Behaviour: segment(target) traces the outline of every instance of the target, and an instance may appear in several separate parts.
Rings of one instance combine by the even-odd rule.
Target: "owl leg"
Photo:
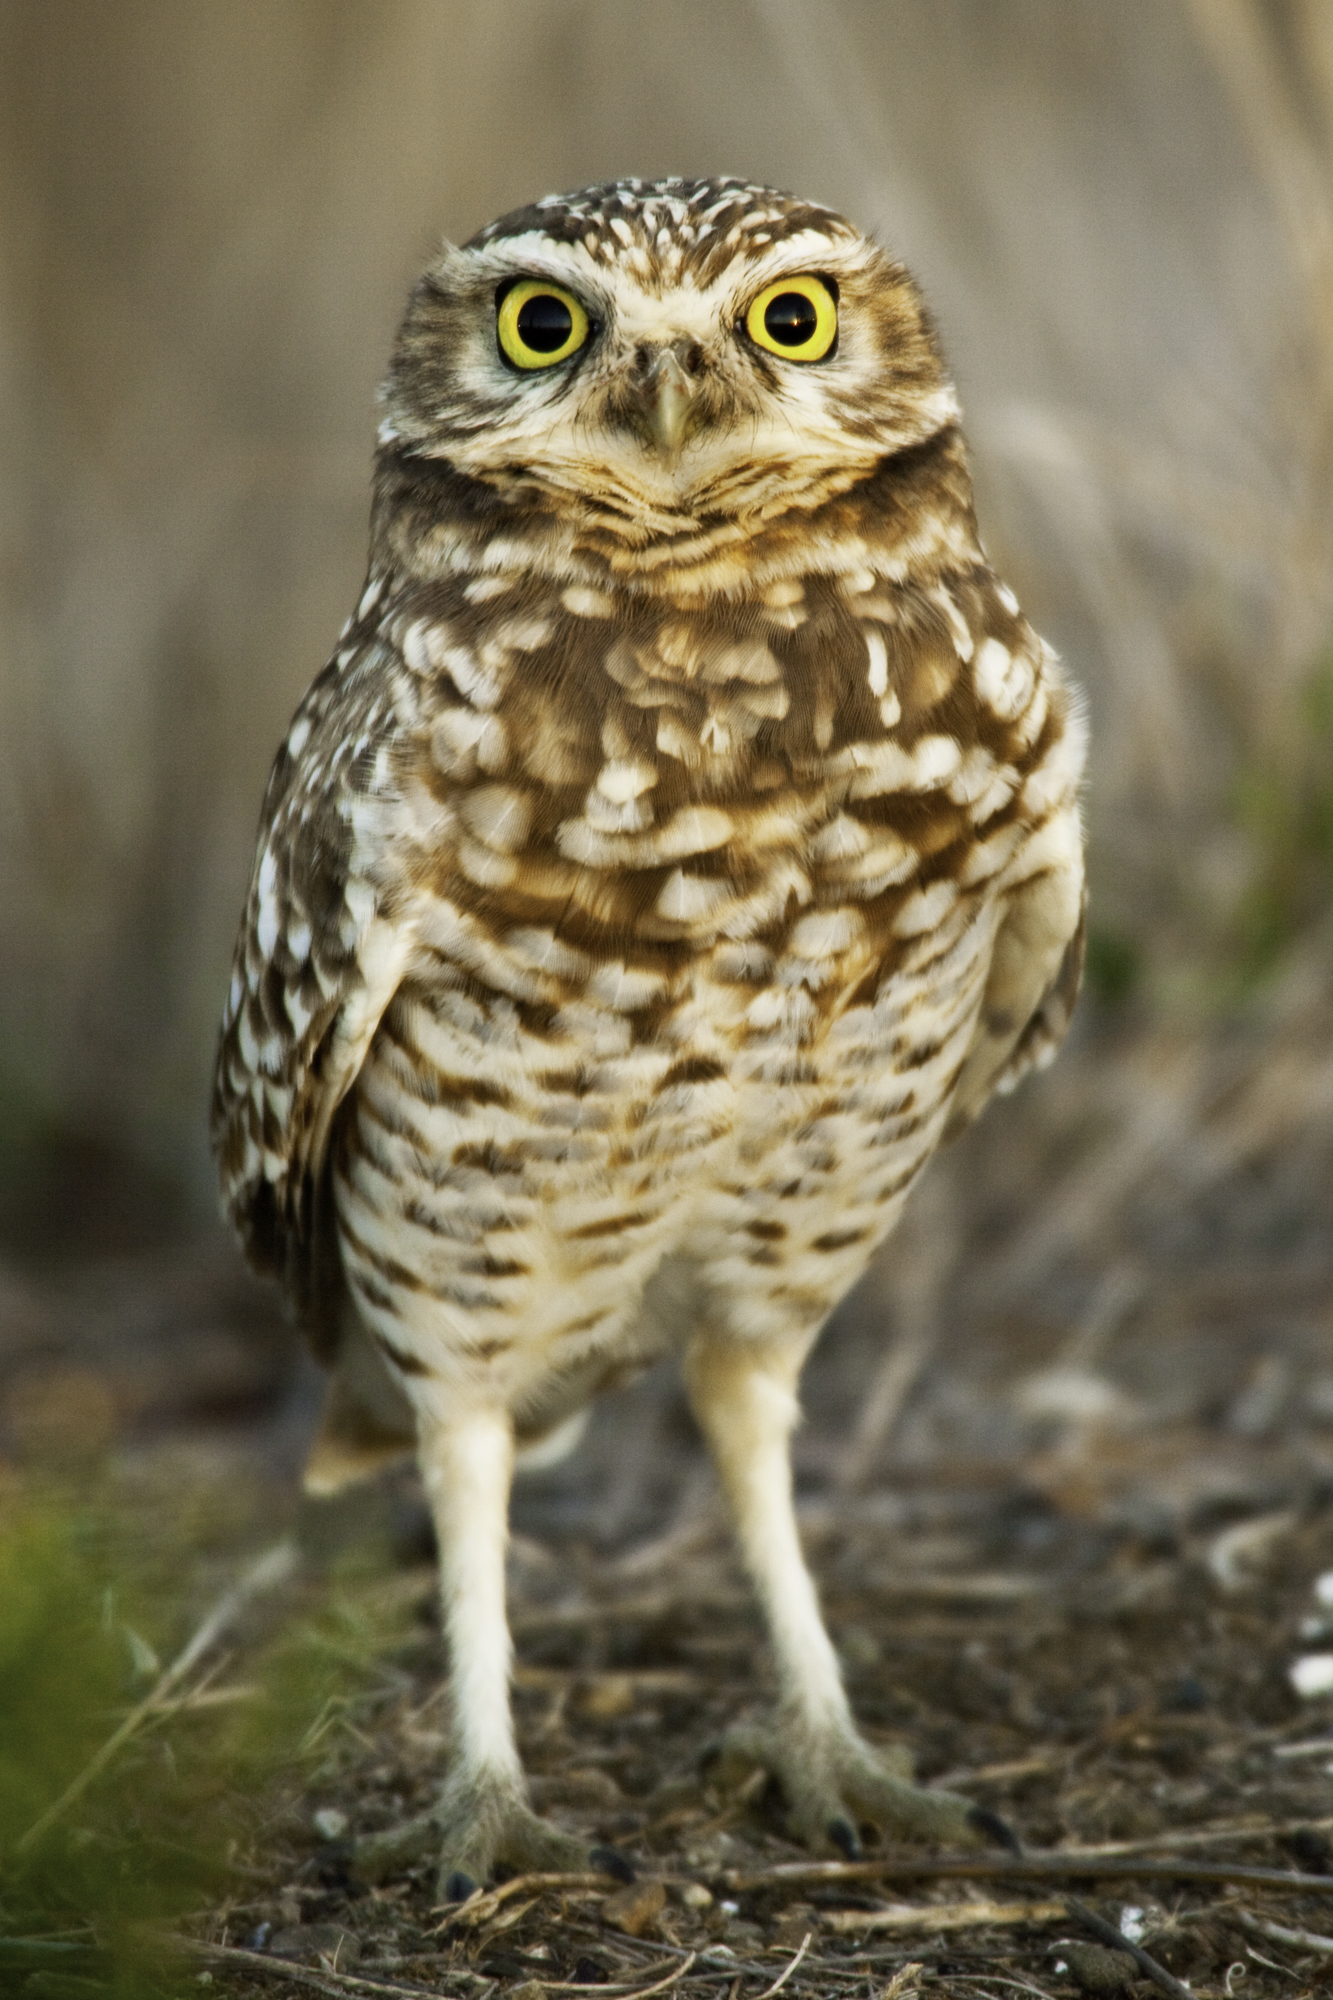
[[[443,1618],[451,1669],[453,1725],[448,1774],[434,1813],[359,1845],[353,1858],[354,1873],[371,1880],[434,1846],[439,1856],[439,1890],[444,1901],[457,1901],[490,1877],[497,1863],[518,1870],[577,1871],[620,1860],[549,1825],[532,1810],[516,1742],[509,1696],[512,1649],[505,1608],[505,1559],[514,1446],[512,1425],[503,1409],[454,1412],[443,1422],[419,1413],[421,1467],[440,1547]]]
[[[786,1341],[728,1340],[705,1328],[687,1354],[686,1378],[694,1411],[706,1436],[728,1498],[745,1562],[758,1591],[774,1649],[779,1681],[779,1709],[771,1726],[737,1728],[722,1743],[724,1760],[767,1768],[783,1785],[793,1831],[807,1846],[852,1855],[858,1851],[857,1823],[865,1819],[900,1837],[971,1844],[993,1839],[1012,1846],[1012,1835],[996,1817],[956,1794],[922,1789],[910,1783],[910,1763],[868,1745],[856,1728],[799,1541],[793,1506],[788,1440],[798,1413],[796,1382],[813,1333]]]

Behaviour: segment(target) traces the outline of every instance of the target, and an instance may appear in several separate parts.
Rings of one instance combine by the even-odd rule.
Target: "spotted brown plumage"
[[[279,1274],[333,1376],[309,1480],[329,1490],[415,1437],[441,1540],[456,1716],[454,1753],[435,1830],[446,1878],[507,1864],[580,1865],[578,1846],[529,1811],[508,1714],[502,1554],[512,1456],[562,1435],[597,1392],[675,1344],[772,1628],[782,1695],[777,1727],[740,1741],[781,1775],[798,1834],[848,1848],[857,1814],[910,1835],[987,1830],[964,1800],[916,1790],[856,1735],[794,1532],[786,1448],[800,1363],[828,1313],[873,1256],[938,1143],[1059,1045],[1078,986],[1083,888],[1077,801],[1083,729],[1059,667],[980,548],[956,401],[914,284],[883,251],[829,211],[736,181],[622,183],[519,210],[434,262],[413,293],[385,391],[367,587],[332,660],[300,706],[270,781],[218,1054],[213,1125],[228,1210],[256,1263]],[[663,1271],[692,1311],[640,1311]],[[501,312],[515,282],[546,317]],[[770,323],[750,310],[775,285],[780,309]],[[811,361],[786,358],[814,324]]]

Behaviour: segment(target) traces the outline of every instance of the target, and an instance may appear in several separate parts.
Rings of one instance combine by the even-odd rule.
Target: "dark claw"
[[[1016,1856],[1021,1856],[1023,1851],[1019,1839],[1004,1819],[989,1809],[979,1806],[973,1806],[968,1815],[968,1824],[992,1844],[1001,1847]]]
[[[601,1872],[626,1885],[634,1883],[637,1878],[635,1868],[629,1859],[615,1848],[608,1846],[599,1846],[592,1849],[589,1856],[590,1864],[594,1870]]]
[[[449,1903],[463,1903],[478,1889],[478,1884],[463,1871],[453,1871],[446,1879],[443,1886],[444,1900]]]
[[[854,1827],[846,1818],[839,1816],[829,1821],[826,1831],[828,1838],[839,1850],[847,1861],[860,1860],[862,1852],[860,1840]]]

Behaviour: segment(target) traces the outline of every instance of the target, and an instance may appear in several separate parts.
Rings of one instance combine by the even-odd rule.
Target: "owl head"
[[[920,442],[958,416],[930,320],[910,276],[879,246],[829,209],[734,179],[625,181],[542,200],[491,223],[461,248],[447,244],[414,288],[386,384],[382,450],[443,462],[470,479],[588,513],[633,541],[719,516],[749,518],[815,504],[863,476],[886,455]]]

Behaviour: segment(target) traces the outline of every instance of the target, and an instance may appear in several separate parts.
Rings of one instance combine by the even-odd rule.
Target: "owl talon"
[[[460,1901],[456,1886],[462,1881],[474,1886],[491,1881],[498,1866],[517,1872],[574,1873],[594,1868],[623,1880],[617,1869],[629,1869],[630,1863],[612,1849],[594,1849],[544,1820],[520,1797],[505,1788],[479,1786],[475,1782],[452,1795],[448,1786],[436,1822],[439,1861],[437,1881],[440,1900],[446,1904]]]
[[[592,1848],[588,1856],[589,1866],[594,1870],[605,1874],[626,1886],[632,1885],[637,1880],[637,1873],[629,1858],[613,1847],[602,1845]]]
[[[371,1886],[434,1855],[439,1856],[437,1885],[440,1902],[455,1905],[464,1901],[502,1865],[523,1872],[600,1872],[625,1885],[637,1879],[632,1862],[615,1848],[601,1845],[589,1849],[583,1842],[546,1822],[520,1799],[502,1791],[479,1790],[475,1786],[454,1800],[447,1793],[439,1812],[419,1816],[387,1831],[360,1839],[349,1849],[348,1872],[356,1882]]]
[[[1023,1850],[1020,1840],[1004,1819],[990,1809],[974,1805],[968,1815],[969,1824],[982,1841],[1002,1848],[1014,1855],[1021,1857]]]
[[[789,1826],[794,1837],[815,1850],[835,1851],[848,1861],[859,1859],[862,1849],[856,1826],[861,1819],[900,1839],[964,1846],[995,1844],[1017,1852],[1016,1836],[998,1816],[956,1794],[917,1787],[905,1775],[901,1754],[878,1751],[853,1732],[818,1738],[790,1725],[765,1729],[741,1725],[725,1737],[713,1766],[733,1776],[745,1767],[764,1767],[779,1783],[787,1801]]]

